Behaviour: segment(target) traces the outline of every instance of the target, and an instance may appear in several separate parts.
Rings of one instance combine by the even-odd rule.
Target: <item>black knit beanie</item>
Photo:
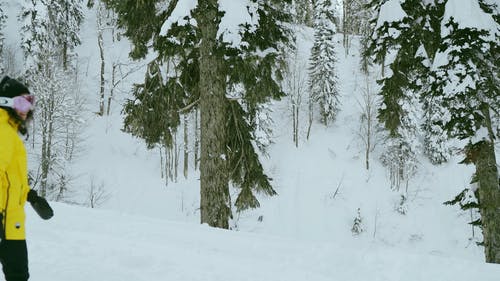
[[[29,94],[29,90],[28,89],[25,85],[18,81],[7,76],[3,76],[5,77],[0,81],[0,96],[12,98],[13,97],[25,94]]]
[[[11,98],[25,94],[29,94],[28,88],[23,84],[18,81],[7,76],[4,76],[0,82],[0,97],[6,97]],[[18,115],[14,109],[1,107],[8,112],[9,116],[14,120],[20,124],[18,130],[22,135],[26,136],[26,140],[28,138],[27,121],[32,119],[33,113],[31,110],[28,114],[28,118],[26,120],[22,120]]]

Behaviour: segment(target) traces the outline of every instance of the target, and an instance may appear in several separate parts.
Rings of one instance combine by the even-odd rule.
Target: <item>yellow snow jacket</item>
[[[24,206],[27,200],[27,195],[30,189],[28,182],[27,161],[26,149],[22,140],[18,134],[18,125],[9,115],[6,110],[0,108],[0,210],[2,214],[2,225],[5,232],[0,234],[4,238],[8,240],[25,240],[25,215]]]

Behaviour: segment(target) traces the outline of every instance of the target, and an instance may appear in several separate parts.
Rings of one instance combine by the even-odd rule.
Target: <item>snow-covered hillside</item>
[[[95,28],[95,11],[88,11],[82,34],[83,45],[78,48],[79,60],[84,67],[82,89],[88,100],[81,153],[74,166],[73,201],[85,204],[90,185],[103,187],[109,198],[96,210],[53,202],[56,217],[47,222],[39,220],[28,205],[28,237],[32,280],[186,280],[288,280],[378,280],[383,281],[450,280],[497,280],[500,275],[500,266],[484,264],[483,249],[475,244],[481,240],[480,229],[469,226],[470,214],[444,204],[469,184],[473,168],[458,164],[458,156],[442,166],[433,166],[421,156],[418,172],[409,183],[405,216],[397,212],[401,193],[391,190],[386,170],[379,161],[382,143],[372,153],[370,170],[366,170],[359,133],[360,105],[363,81],[359,74],[359,56],[355,39],[350,55],[346,57],[339,36],[338,65],[342,110],[332,127],[313,124],[310,139],[306,140],[306,122],[302,123],[298,149],[292,141],[290,111],[287,98],[274,104],[275,139],[268,156],[261,158],[279,196],[259,198],[261,208],[237,214],[231,224],[234,231],[224,231],[199,225],[199,175],[191,170],[188,179],[166,185],[161,176],[160,159],[158,150],[147,150],[144,142],[122,132],[121,104],[128,96],[127,92],[133,83],[144,79],[140,70],[132,74],[121,84],[110,117],[100,117],[94,114],[98,106],[99,56]],[[306,64],[312,42],[312,30],[298,29],[299,58]],[[130,46],[124,40],[105,46],[109,59],[126,61]],[[350,231],[359,208],[364,232],[356,236]],[[15,40],[15,21],[9,20],[10,40]],[[132,69],[145,63],[137,62]]]

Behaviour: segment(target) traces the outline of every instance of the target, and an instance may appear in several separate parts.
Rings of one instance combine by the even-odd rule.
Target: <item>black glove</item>
[[[38,196],[37,192],[34,190],[30,190],[28,193],[27,200],[29,201],[33,208],[36,212],[42,219],[46,220],[50,219],[53,215],[53,211],[52,209],[46,200],[42,197]]]

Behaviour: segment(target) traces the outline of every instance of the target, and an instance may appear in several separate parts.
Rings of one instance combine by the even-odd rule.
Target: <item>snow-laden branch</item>
[[[186,18],[190,18],[190,23],[196,25],[196,20],[190,17],[192,9],[195,9],[198,4],[198,0],[184,0],[176,2],[173,10],[171,14],[163,24],[161,28],[160,35],[165,36],[171,28],[174,23],[176,23],[180,26],[184,26],[188,22]]]
[[[446,25],[452,17],[457,22],[460,29],[469,28],[475,28],[479,30],[485,30],[489,31],[489,36],[487,39],[492,41],[500,36],[500,31],[497,24],[490,14],[485,13],[481,8],[477,0],[448,0],[445,7],[445,11],[442,23]],[[441,34],[442,39],[443,38],[450,34],[450,29],[442,25]]]
[[[388,23],[402,21],[407,15],[405,11],[402,8],[399,0],[389,0],[381,6],[379,15],[375,29],[379,28],[380,27],[386,22]]]
[[[220,21],[217,37],[221,37],[223,41],[230,44],[234,47],[241,45],[241,35],[243,26],[248,26],[250,32],[254,31],[258,25],[259,17],[258,12],[259,2],[256,2],[248,0],[219,0],[219,11],[225,12]],[[188,22],[193,25],[197,24],[195,19],[191,15],[191,11],[196,8],[198,4],[198,0],[183,0],[177,2],[177,3],[171,14],[161,27],[160,35],[165,36],[171,28],[174,23],[180,26],[186,25]]]

